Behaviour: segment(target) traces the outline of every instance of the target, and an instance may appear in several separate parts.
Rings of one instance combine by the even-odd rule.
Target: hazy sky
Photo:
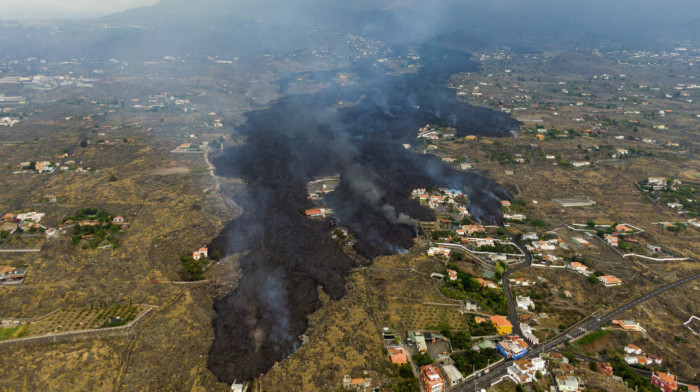
[[[0,0],[0,20],[29,19],[79,18],[88,17],[101,16],[131,8],[151,5],[159,1],[157,0]]]

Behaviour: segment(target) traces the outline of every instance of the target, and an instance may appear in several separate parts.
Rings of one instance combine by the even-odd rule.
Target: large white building
[[[542,375],[547,374],[546,366],[546,360],[539,358],[515,360],[512,366],[508,367],[507,371],[508,377],[517,383],[529,383],[533,381],[538,370]]]

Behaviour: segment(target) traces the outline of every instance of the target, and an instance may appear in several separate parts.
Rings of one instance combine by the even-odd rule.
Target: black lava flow
[[[417,220],[435,220],[434,213],[409,198],[410,190],[418,187],[443,186],[464,190],[470,199],[469,210],[479,221],[499,223],[502,218],[498,201],[511,198],[506,191],[493,182],[474,173],[454,170],[433,156],[415,153],[402,147],[402,143],[414,143],[417,129],[426,124],[450,125],[456,128],[458,135],[475,134],[504,136],[517,127],[516,121],[506,115],[458,102],[453,91],[443,87],[451,74],[477,68],[464,53],[432,46],[420,48],[424,67],[417,74],[389,77],[371,64],[354,63],[350,70],[362,76],[355,86],[330,88],[319,93],[287,96],[273,103],[269,108],[247,114],[247,122],[234,132],[248,137],[245,145],[229,148],[214,162],[217,175],[244,179],[248,186],[232,197],[243,207],[243,215],[228,224],[211,246],[225,254],[248,251],[241,263],[242,275],[237,290],[215,303],[215,338],[210,352],[209,367],[221,381],[250,380],[293,352],[300,344],[299,336],[307,330],[307,315],[320,308],[319,287],[334,300],[345,295],[344,278],[356,264],[328,234],[335,223],[346,228],[357,235],[356,251],[367,258],[401,252],[411,246],[417,233]],[[327,199],[334,212],[333,218],[322,222],[307,219],[302,211],[313,206],[307,197],[305,185],[311,178],[340,172],[341,184]],[[336,105],[340,101],[354,103],[345,107]]]

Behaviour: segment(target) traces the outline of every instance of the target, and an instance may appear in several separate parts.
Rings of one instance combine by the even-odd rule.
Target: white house
[[[531,326],[524,324],[520,323],[520,327],[524,337],[531,343],[536,345],[539,344],[539,340],[534,334]]]
[[[451,250],[446,248],[440,247],[432,247],[428,249],[427,254],[427,255],[432,256],[444,256],[449,257]]]
[[[535,249],[540,250],[555,250],[556,246],[548,242],[542,241],[533,241],[532,244]]]
[[[588,267],[585,265],[581,263],[577,262],[574,262],[570,264],[570,268],[571,268],[577,272],[584,274],[586,274],[588,271]]]
[[[539,239],[537,234],[533,232],[527,232],[529,233],[524,233],[522,236],[522,240],[526,241],[529,240],[533,240],[535,241]]]
[[[579,389],[579,382],[578,378],[571,376],[557,376],[556,378],[557,390],[563,392],[577,392]]]
[[[647,181],[649,185],[651,185],[655,191],[663,188],[666,186],[666,178],[662,177],[649,177]]]
[[[448,269],[448,274],[450,282],[451,281],[455,281],[459,278],[458,277],[457,271],[450,269]]]
[[[40,222],[41,220],[45,215],[45,213],[31,212],[27,212],[29,213],[23,213],[16,215],[16,219],[20,221],[32,221],[36,223]]]
[[[534,358],[532,359],[514,360],[512,366],[508,367],[507,371],[508,377],[517,383],[530,383],[535,379],[535,375],[538,371],[543,375],[547,373],[545,360],[540,358]]]
[[[477,247],[486,246],[494,246],[494,240],[491,238],[478,238],[477,237],[476,242]]]
[[[503,254],[489,254],[488,256],[490,260],[495,262],[502,261],[507,261],[507,255]]]
[[[628,344],[628,345],[624,347],[624,349],[625,353],[630,354],[641,355],[643,352],[640,348],[632,344]]]
[[[601,282],[607,287],[609,287],[618,286],[622,284],[621,280],[613,276],[609,275],[604,275],[606,276],[599,276],[598,279]]]
[[[528,297],[530,296],[517,296],[516,298],[517,306],[522,309],[525,310],[529,310],[530,308],[535,306],[533,301]]]
[[[512,278],[508,281],[518,286],[531,286],[535,284],[535,282],[527,279],[525,278]]]
[[[605,242],[614,247],[618,247],[619,245],[619,240],[617,236],[605,234],[604,236]]]

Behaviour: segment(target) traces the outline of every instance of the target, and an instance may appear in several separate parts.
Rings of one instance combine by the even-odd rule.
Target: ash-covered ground
[[[410,190],[419,187],[442,186],[464,190],[471,200],[469,211],[478,219],[488,222],[501,222],[499,201],[511,197],[497,184],[474,173],[457,171],[443,164],[438,158],[404,149],[402,143],[415,143],[416,130],[427,123],[454,126],[460,136],[468,134],[506,135],[517,126],[516,121],[506,115],[460,103],[452,90],[443,87],[451,73],[476,69],[467,54],[434,46],[420,48],[423,67],[417,74],[389,77],[371,62],[355,64],[348,70],[360,75],[360,82],[350,87],[330,88],[319,93],[284,97],[267,109],[247,114],[248,121],[234,132],[248,136],[246,145],[228,148],[215,163],[218,175],[241,178],[247,182],[246,190],[233,196],[245,211],[241,217],[229,223],[211,246],[226,254],[248,251],[242,262],[242,277],[236,290],[227,297],[215,302],[215,339],[210,352],[209,366],[220,380],[228,382],[254,378],[294,351],[299,346],[299,337],[307,329],[307,315],[320,308],[318,286],[336,300],[345,294],[344,277],[356,265],[328,235],[332,223],[308,220],[302,211],[313,206],[307,198],[305,185],[312,177],[341,173],[341,185],[326,198],[337,223],[357,234],[357,252],[368,258],[405,251],[417,236],[417,221],[434,219],[434,214],[409,198]],[[348,107],[337,107],[339,101],[356,103]]]

